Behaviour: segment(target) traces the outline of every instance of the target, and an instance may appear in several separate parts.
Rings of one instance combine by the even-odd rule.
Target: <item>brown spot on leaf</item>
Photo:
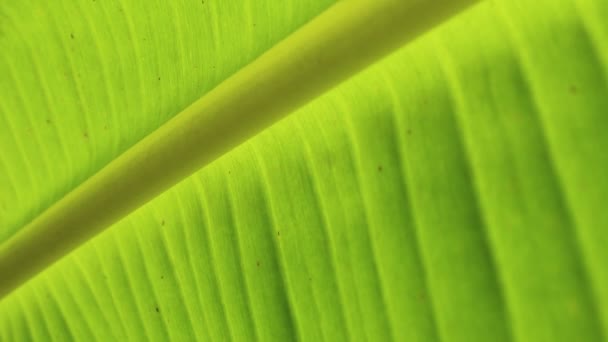
[[[578,93],[578,89],[575,85],[571,85],[569,89],[569,91],[572,95],[576,95]]]
[[[382,172],[383,171],[383,167],[381,165],[379,166],[378,166],[377,170],[378,168],[378,172]]]

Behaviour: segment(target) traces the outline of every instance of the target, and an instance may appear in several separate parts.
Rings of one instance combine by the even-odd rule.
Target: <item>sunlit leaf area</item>
[[[470,7],[311,101],[130,214],[0,299],[0,341],[604,341],[608,334],[608,0],[486,0]],[[179,112],[333,5],[334,0],[25,0],[0,2],[0,247],[37,216]]]

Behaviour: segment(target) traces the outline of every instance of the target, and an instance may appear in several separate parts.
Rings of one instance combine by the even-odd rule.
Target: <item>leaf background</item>
[[[0,302],[0,340],[188,340],[195,339],[282,340],[518,340],[545,341],[600,340],[606,336],[608,297],[608,216],[602,208],[608,196],[606,134],[608,42],[607,7],[602,1],[543,1],[533,2],[486,1],[346,82],[176,186],[53,266]],[[7,239],[30,219],[164,121],[330,5],[330,1],[192,2],[117,2],[99,1],[49,4],[37,0],[0,5],[0,48],[6,52],[0,60],[0,121],[0,241]]]

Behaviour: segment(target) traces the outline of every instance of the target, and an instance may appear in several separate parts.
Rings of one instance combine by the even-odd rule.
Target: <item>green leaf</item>
[[[335,89],[176,186],[41,274],[0,302],[0,340],[189,340],[193,339],[284,340],[511,340],[549,341],[600,340],[607,336],[608,278],[608,215],[603,207],[608,194],[606,120],[608,67],[608,8],[603,1],[486,1]],[[0,5],[0,48],[8,52],[0,60],[0,112],[0,232],[4,241],[28,221],[149,132],[325,8],[330,2],[185,2],[181,4],[118,2],[99,1],[54,5],[36,1]]]

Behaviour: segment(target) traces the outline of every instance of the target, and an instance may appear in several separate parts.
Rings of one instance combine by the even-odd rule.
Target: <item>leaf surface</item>
[[[606,148],[608,56],[608,7],[601,1],[522,1],[487,1],[336,88],[143,207],[0,302],[0,340],[167,340],[213,339],[264,340],[519,340],[542,341],[602,340],[606,335],[608,298],[608,216],[603,208],[608,192]],[[329,2],[252,2],[245,6],[211,2],[179,5],[96,2],[52,8],[40,1],[1,5],[0,47],[10,52],[2,58],[0,136],[0,181],[1,232],[5,240],[24,223],[174,113],[328,6]]]

